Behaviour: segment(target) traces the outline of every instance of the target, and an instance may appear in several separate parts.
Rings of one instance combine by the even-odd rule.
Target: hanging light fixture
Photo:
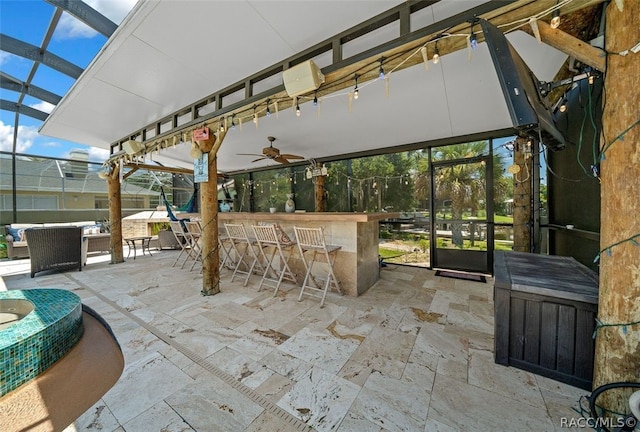
[[[385,71],[384,73],[383,65],[384,57],[381,57],[379,61],[380,61],[379,74],[379,78],[380,80],[384,80],[385,76]]]
[[[358,82],[359,75],[357,74],[356,73],[354,77],[355,81],[355,85],[353,93],[353,97],[356,101],[359,97]]]
[[[318,106],[317,90],[314,94],[313,104],[315,108],[316,107]]]
[[[226,128],[226,118],[224,117],[222,117],[219,122],[220,126],[219,127],[220,132],[225,132]]]
[[[270,117],[271,113],[269,105],[270,100],[268,98],[266,101],[266,116],[269,117]]]
[[[234,117],[235,119],[235,114],[232,114],[231,119],[231,129],[235,129],[235,124]]]
[[[471,30],[470,41],[470,45],[472,50],[476,50],[478,45],[477,38],[475,34],[474,32],[473,34],[473,26],[472,24]]]
[[[436,40],[435,44],[434,53],[432,59],[432,60],[434,64],[438,64],[440,59],[440,56],[438,48],[438,41]]]
[[[557,9],[553,11],[552,18],[550,22],[550,27],[554,29],[556,29],[559,27],[560,23],[560,13],[559,9]]]
[[[296,105],[296,116],[299,117],[301,116],[301,112],[299,104],[299,100],[297,96],[295,101]]]

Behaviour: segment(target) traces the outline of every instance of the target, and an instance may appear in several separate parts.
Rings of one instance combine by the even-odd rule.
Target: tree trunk
[[[514,241],[513,250],[520,252],[531,252],[531,223],[532,219],[531,197],[532,189],[530,159],[525,156],[524,150],[526,145],[527,139],[523,138],[517,138],[514,151],[514,164],[520,168],[520,171],[514,175],[513,219]]]
[[[202,227],[203,231],[202,236],[202,270],[203,276],[201,293],[206,296],[218,294],[220,291],[220,272],[218,220],[218,201],[217,178],[217,152],[226,134],[222,131],[217,139],[212,133],[210,139],[206,141],[198,141],[198,145],[201,151],[208,155],[208,181],[200,183],[201,219]]]
[[[598,319],[602,324],[622,324],[640,321],[640,248],[634,242],[640,242],[640,237],[632,238],[640,234],[640,127],[638,121],[640,94],[640,54],[629,53],[625,56],[609,54],[605,81],[606,99],[603,114],[603,139],[601,145],[605,154],[601,161],[601,247]],[[622,381],[637,382],[640,368],[640,324],[626,326],[620,325],[600,327],[597,332],[594,371],[594,388],[607,383]],[[609,3],[606,12],[606,52],[618,53],[634,46],[640,39],[640,1],[624,1],[624,11],[619,10],[616,2]],[[597,401],[607,409],[622,412],[628,412],[627,397],[620,392],[610,395],[606,394]]]
[[[326,212],[326,206],[327,202],[326,199],[325,184],[326,176],[322,175],[318,175],[320,176],[315,177],[315,212]],[[322,168],[322,164],[318,164],[318,168]]]
[[[109,206],[110,240],[111,264],[124,263],[122,237],[122,225],[121,202],[121,188],[119,172],[117,165],[107,179],[108,186]]]
[[[208,164],[209,170],[209,181],[201,183],[200,189],[201,193],[201,212],[203,232],[202,243],[202,258],[203,274],[202,295],[214,295],[220,292],[219,252],[218,243],[218,204],[217,181],[217,157],[209,155],[209,160]]]

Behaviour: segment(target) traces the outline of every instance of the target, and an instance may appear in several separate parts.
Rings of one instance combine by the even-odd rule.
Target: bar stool
[[[231,239],[229,237],[226,231],[226,229],[223,225],[219,227],[218,240],[219,240],[220,262],[220,268],[226,267],[227,269],[234,270],[237,263],[231,253],[232,249]]]
[[[295,247],[295,242],[291,241],[282,230],[279,234],[275,224],[267,224],[263,225],[252,226],[260,251],[264,264],[264,268],[263,275],[258,290],[261,291],[263,285],[267,282],[274,283],[274,296],[276,295],[281,284],[284,278],[296,284],[297,282],[296,278],[289,266],[288,262]],[[274,263],[277,255],[278,263]],[[268,249],[271,251],[269,255],[267,253]],[[268,275],[274,274],[273,278]]]
[[[183,227],[182,222],[178,221],[170,221],[170,226],[173,233],[178,243],[181,247],[181,251],[180,253],[172,265],[173,268],[179,261],[182,255],[186,253],[184,260],[181,266],[182,269],[186,262],[192,255],[191,245],[189,239],[188,235],[185,233],[185,229]]]
[[[236,263],[231,279],[232,283],[237,274],[247,274],[243,286],[246,287],[251,275],[256,268],[261,274],[263,269],[259,262],[258,256],[254,247],[258,245],[257,241],[248,237],[246,230],[243,224],[233,224],[225,223],[224,225],[233,250],[235,255]],[[250,266],[244,259],[251,260]],[[243,265],[247,270],[240,270]]]
[[[193,270],[197,262],[202,261],[202,248],[200,244],[200,240],[203,234],[202,231],[202,227],[200,221],[195,220],[193,221],[185,221],[185,235],[188,239],[191,246],[191,255],[194,261],[190,270],[191,272]]]
[[[306,272],[298,300],[301,301],[305,290],[312,290],[306,294],[321,297],[320,307],[323,307],[328,289],[331,285],[335,286],[339,293],[343,294],[333,269],[336,256],[342,246],[330,245],[326,245],[324,233],[322,228],[303,228],[294,226],[294,230],[297,244],[306,269]],[[318,263],[318,258],[323,258],[326,262],[327,271],[323,286],[317,281],[322,279],[315,276],[312,271],[315,263]],[[310,255],[308,252],[314,252]]]

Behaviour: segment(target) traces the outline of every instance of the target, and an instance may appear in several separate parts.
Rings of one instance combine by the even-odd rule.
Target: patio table
[[[145,255],[145,248],[151,257],[152,255],[149,247],[152,236],[139,236],[135,237],[123,238],[129,247],[127,258],[129,258],[131,250],[135,251],[133,259],[136,260],[136,242],[140,240],[142,252],[143,255]]]

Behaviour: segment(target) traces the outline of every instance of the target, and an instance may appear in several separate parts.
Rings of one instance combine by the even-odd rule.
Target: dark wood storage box
[[[598,296],[598,275],[571,257],[552,256],[515,252],[496,252],[494,262],[495,363],[512,366],[554,379],[587,390],[591,390],[595,342],[592,338],[596,323]]]

